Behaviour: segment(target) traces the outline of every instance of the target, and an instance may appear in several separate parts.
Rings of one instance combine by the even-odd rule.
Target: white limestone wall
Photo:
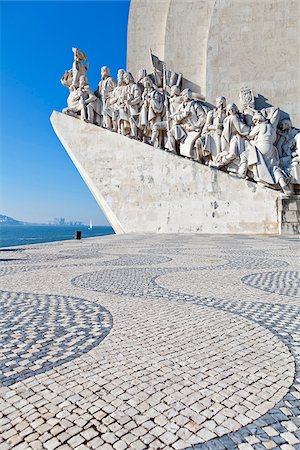
[[[208,99],[213,99],[221,93],[238,104],[238,98],[239,88],[246,85],[253,88],[256,94],[265,96],[268,102],[279,107],[289,113],[295,125],[300,126],[300,0],[216,0],[212,14],[207,47],[206,82],[206,94]]]
[[[136,76],[140,68],[146,68],[150,73],[152,70],[149,49],[151,48],[155,55],[165,55],[165,41],[166,23],[169,7],[171,0],[131,0],[128,23],[127,42],[127,69],[131,71],[134,76]]]
[[[257,93],[267,98],[270,103],[279,106],[290,114],[295,125],[300,126],[300,0],[131,0],[128,30],[127,67],[136,75],[138,68],[145,66],[150,70],[149,47],[159,56],[166,61],[170,68],[180,71],[190,80],[192,88],[204,94],[209,102],[214,102],[217,95],[225,95],[229,101],[238,102],[238,94],[241,87],[247,85]]]
[[[53,112],[51,122],[59,138],[111,224],[117,233],[150,232],[247,233],[280,233],[278,206],[281,194],[253,183],[231,177],[227,174],[141,143],[60,113]]]
[[[186,1],[180,0],[172,0],[170,3],[166,22],[165,43],[164,53],[163,57],[166,62],[167,66],[173,70],[182,72],[185,79],[190,81],[189,86],[194,91],[206,96],[206,58],[208,33],[214,2],[205,0],[190,0]]]

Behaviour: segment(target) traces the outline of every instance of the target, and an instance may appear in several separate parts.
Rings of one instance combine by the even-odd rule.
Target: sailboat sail
[[[91,230],[92,230],[93,226],[92,223],[92,219],[90,219],[90,224],[88,229]]]

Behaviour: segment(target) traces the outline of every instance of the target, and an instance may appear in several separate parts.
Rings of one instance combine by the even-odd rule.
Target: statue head
[[[147,75],[147,72],[145,68],[141,69],[138,72],[138,81],[140,81],[144,79]]]
[[[134,82],[134,79],[132,75],[129,71],[125,71],[123,75],[123,80],[125,84],[126,85],[127,85]]]
[[[106,78],[110,77],[110,71],[109,67],[105,66],[102,66],[101,71],[101,77],[102,79],[106,79]]]
[[[130,83],[134,83],[134,78],[131,72],[128,71],[128,72]]]
[[[252,120],[253,125],[258,125],[256,124],[262,123],[266,121],[266,118],[259,112],[257,112],[253,115]]]
[[[171,98],[172,97],[181,95],[180,94],[180,88],[176,85],[172,85],[170,91]]]
[[[232,103],[227,105],[226,110],[227,115],[236,115],[238,113],[238,109],[236,105],[237,104]]]
[[[141,82],[144,87],[144,88],[148,89],[152,87],[153,85],[152,81],[150,77],[146,75],[146,76],[141,79]]]
[[[218,108],[222,108],[222,109],[226,107],[226,98],[222,96],[216,98],[216,107]]]
[[[192,92],[190,88],[187,88],[183,90],[181,94],[183,98],[183,100],[187,102],[187,101],[191,101],[193,99],[192,94]]]
[[[286,133],[289,133],[291,131],[292,127],[292,123],[290,119],[290,118],[285,117],[287,118],[282,119],[279,124],[278,127],[280,130]]]
[[[130,76],[128,72],[126,70],[123,75],[123,81],[125,85],[128,85],[130,81]]]
[[[125,72],[125,70],[123,69],[119,69],[117,73],[117,80],[119,85],[123,84],[123,76]]]

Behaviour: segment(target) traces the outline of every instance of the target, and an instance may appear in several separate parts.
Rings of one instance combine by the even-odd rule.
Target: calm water
[[[87,226],[78,227],[68,226],[14,226],[0,225],[0,247],[4,247],[22,245],[26,245],[40,243],[74,239],[75,231],[79,230],[82,231],[82,238],[114,234],[112,227],[95,226],[92,230],[88,230]]]

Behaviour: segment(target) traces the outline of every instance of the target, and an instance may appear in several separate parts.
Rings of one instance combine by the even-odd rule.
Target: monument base
[[[116,233],[214,233],[245,234],[300,234],[300,196],[287,197],[278,191],[273,190],[256,183],[233,177],[226,173],[203,165],[186,158],[169,153],[58,112],[54,111],[51,116],[51,122],[55,131]]]

